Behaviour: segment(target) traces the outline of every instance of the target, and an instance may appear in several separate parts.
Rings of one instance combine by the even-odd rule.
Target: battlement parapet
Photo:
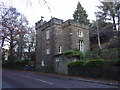
[[[42,31],[43,30],[48,27],[49,27],[54,24],[59,25],[60,25],[64,22],[63,21],[62,19],[53,18],[47,22],[43,22],[43,20],[38,21],[35,25],[36,25],[36,31],[39,27]]]
[[[89,29],[89,26],[87,25],[81,24],[70,19],[68,20],[66,20],[62,25],[63,29],[64,28],[71,25],[72,26],[81,27],[79,28]]]

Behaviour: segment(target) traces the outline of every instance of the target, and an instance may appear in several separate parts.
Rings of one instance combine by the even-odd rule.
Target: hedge
[[[77,60],[79,61],[74,61],[69,63],[68,66],[79,66],[84,67],[84,61],[82,60]]]
[[[72,67],[68,67],[68,74],[70,75],[77,76],[86,77],[90,77],[100,79],[115,80],[119,80],[120,79],[119,76],[120,76],[118,67],[110,67],[112,66],[104,67],[80,67],[70,66]]]
[[[8,61],[3,62],[2,67],[7,68],[24,68],[25,65],[29,65],[29,62],[31,61],[27,60],[11,60],[13,61],[8,60]]]
[[[71,66],[75,66],[88,67],[97,67],[110,66],[120,66],[120,59],[114,60],[107,60],[99,59],[95,59],[93,60],[79,60],[71,62],[67,65],[70,67]]]
[[[82,60],[74,61],[69,63],[68,66],[75,66],[88,67],[101,67],[105,64],[104,63],[102,59],[97,59],[95,60]]]
[[[68,65],[68,74],[71,75],[77,76],[81,76],[85,77],[84,76],[88,77],[104,79],[116,80],[120,79],[117,77],[119,77],[119,73],[120,61],[119,59],[110,61],[111,60],[107,61],[109,60],[96,59],[94,60],[81,60],[70,62]]]
[[[88,60],[84,63],[85,65],[85,67],[102,67],[104,65],[104,61],[101,59],[97,59],[95,60]]]

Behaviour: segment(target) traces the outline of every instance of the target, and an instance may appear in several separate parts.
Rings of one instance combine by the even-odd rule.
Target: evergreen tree
[[[84,9],[81,5],[80,2],[78,2],[76,10],[75,10],[73,15],[74,19],[74,21],[79,22],[81,24],[85,24],[85,25],[89,24],[89,20],[87,19],[88,15],[87,15],[85,10]]]

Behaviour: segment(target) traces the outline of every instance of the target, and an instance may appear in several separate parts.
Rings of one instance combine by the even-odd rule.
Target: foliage
[[[74,61],[69,63],[68,66],[74,66],[87,67],[100,67],[104,66],[104,61],[101,59],[94,59],[92,60],[82,60]]]
[[[97,12],[96,14],[100,21],[101,20],[106,21],[107,20],[111,20],[112,18],[113,22],[115,31],[116,29],[116,20],[115,22],[116,19],[114,18],[118,17],[115,15],[117,15],[120,8],[120,1],[118,0],[119,1],[116,0],[112,2],[107,2],[101,1],[101,4],[103,4],[97,7],[102,11]]]
[[[84,57],[84,56],[83,52],[82,52],[78,50],[67,50],[63,52],[63,56],[64,55],[68,58],[72,58],[83,59]]]
[[[118,17],[118,15],[120,7],[120,1],[118,0],[114,0],[110,2],[105,2],[107,1],[103,0],[99,2],[101,2],[101,5],[97,6],[99,9],[96,13],[95,11],[96,17],[96,21],[93,21],[90,26],[90,36],[91,46],[93,46],[92,48],[94,48],[93,44],[94,45],[97,44],[98,40],[97,29],[99,30],[98,34],[99,32],[100,41],[101,45],[103,43],[110,42],[108,41],[116,35],[117,37],[117,34],[115,34],[114,30],[117,30],[117,28],[116,28],[119,22]],[[110,45],[108,44],[109,45],[105,46],[106,47],[107,47]],[[117,47],[115,44],[114,47]],[[111,42],[109,43],[114,43],[112,42]],[[103,47],[104,49],[104,46],[102,46]]]
[[[26,64],[27,65],[30,65],[30,60],[11,60],[13,61],[9,60],[8,61],[4,61],[3,63],[3,67],[14,68],[24,68]]]
[[[100,67],[113,66],[120,66],[120,58],[116,58],[118,59],[110,60],[97,59],[85,60],[81,60],[73,61],[68,64],[69,67],[76,67],[74,66],[81,67]]]
[[[114,66],[120,66],[120,58],[116,58],[119,60],[116,60]]]
[[[85,67],[102,67],[104,64],[102,59],[95,59],[93,60],[87,60],[85,63]]]
[[[18,52],[20,52],[19,54],[20,56],[23,51],[23,47],[25,44],[24,40],[24,36],[27,31],[27,28],[26,30],[28,23],[29,22],[25,19],[27,18],[25,17],[16,10],[16,8],[10,7],[6,8],[4,6],[1,12],[2,13],[1,16],[2,14],[1,18],[2,17],[1,21],[2,25],[2,33],[3,31],[2,36],[3,40],[2,41],[2,46],[6,45],[5,44],[5,42],[10,43],[8,44],[10,48],[9,49],[10,52],[9,59],[12,60],[14,59],[15,49],[16,48],[18,47]]]
[[[97,49],[99,50],[94,50],[86,51],[85,56],[84,60],[85,59],[98,59],[109,60],[113,60],[118,57],[118,50],[116,49]]]
[[[89,24],[89,20],[87,19],[88,15],[87,15],[85,10],[84,9],[81,5],[80,2],[78,2],[76,10],[75,10],[73,15],[74,19],[74,21],[79,22],[81,24],[85,24],[85,25]]]
[[[72,75],[84,77],[90,77],[100,79],[114,80],[118,80],[119,75],[118,71],[119,73],[119,71],[118,67],[81,67],[71,66],[73,67],[68,67],[68,71],[69,75]]]
[[[100,58],[99,54],[100,54],[99,50],[89,50],[85,52],[85,58],[83,59],[91,59],[89,60],[94,59],[99,59]]]
[[[104,65],[107,66],[120,66],[120,58],[115,58],[117,59],[109,60],[104,61]]]
[[[87,59],[92,59],[93,51],[91,50],[87,50],[85,53],[84,57],[85,61]]]
[[[30,53],[35,51],[35,32],[34,27],[29,27],[28,24],[29,24],[25,16],[17,11],[17,9],[13,7],[7,7],[3,5],[1,5],[1,17],[3,18],[0,18],[0,25],[2,25],[2,29],[1,27],[2,33],[2,43],[1,47],[3,48],[6,45],[8,48],[9,46],[9,60],[13,60],[17,58],[18,59],[28,59],[32,57],[28,57],[31,55],[27,55],[29,54],[30,54]],[[27,54],[25,53],[27,52]],[[6,44],[7,43],[7,46]]]
[[[84,61],[82,60],[77,60],[79,61],[74,61],[69,63],[68,66],[79,66],[84,67]]]
[[[107,63],[107,61],[111,61],[111,62],[118,58],[118,50],[116,49],[100,49],[96,50],[89,50],[84,53],[77,50],[68,50],[63,52],[63,55],[68,58],[76,58],[78,60],[95,60],[98,59],[96,60],[100,59],[105,60]]]

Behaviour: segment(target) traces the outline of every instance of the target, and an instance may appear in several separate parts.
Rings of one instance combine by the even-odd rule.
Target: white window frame
[[[46,50],[46,54],[50,54],[50,49],[48,47]]]
[[[41,66],[45,66],[45,62],[43,61],[41,61]]]
[[[79,45],[79,50],[82,51],[84,51],[84,44],[82,40],[79,40],[78,47]]]
[[[78,31],[77,34],[79,37],[83,37],[83,31]]]
[[[58,53],[61,54],[62,52],[62,45],[60,45],[59,48]]]
[[[47,30],[46,33],[46,39],[49,39],[50,37],[50,30]]]

